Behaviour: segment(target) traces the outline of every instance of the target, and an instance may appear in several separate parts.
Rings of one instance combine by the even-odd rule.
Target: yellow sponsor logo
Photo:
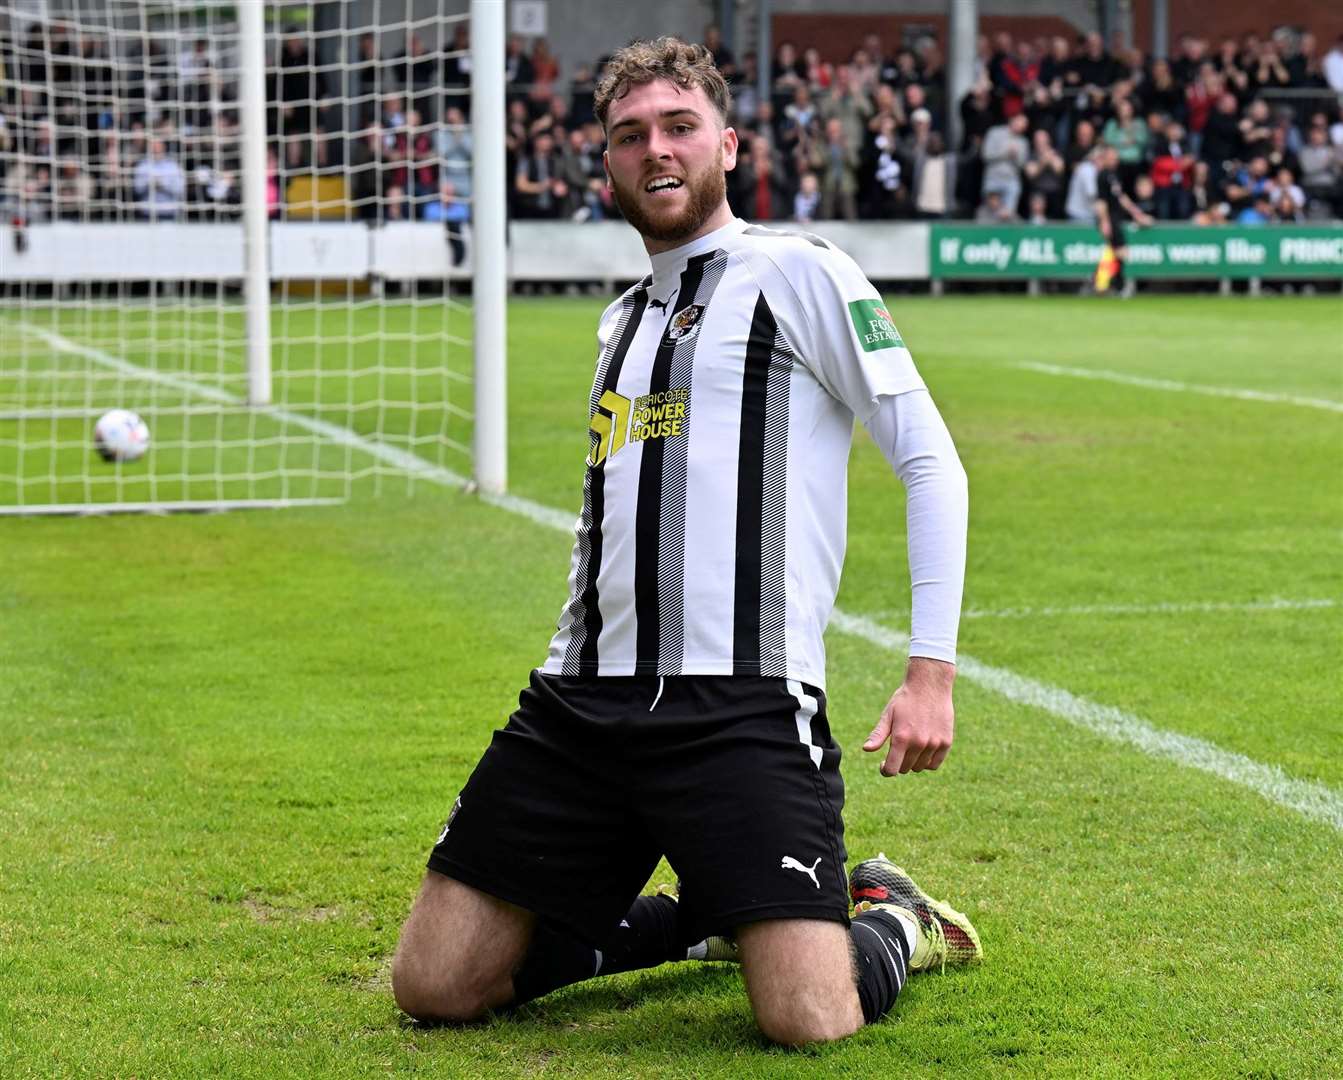
[[[641,396],[631,400],[610,390],[603,393],[590,423],[590,433],[594,437],[587,463],[592,467],[602,464],[629,442],[639,442],[652,439],[684,436],[691,394],[686,387]]]

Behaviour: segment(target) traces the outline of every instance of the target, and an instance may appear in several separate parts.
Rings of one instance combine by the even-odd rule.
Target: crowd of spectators
[[[953,146],[947,134],[947,81],[943,48],[930,36],[896,48],[872,32],[839,62],[784,40],[771,58],[767,94],[760,95],[756,54],[733,55],[714,26],[703,37],[732,86],[741,151],[728,196],[736,213],[752,220],[967,218],[985,222],[1092,221],[1101,148],[1115,148],[1121,180],[1134,203],[1154,219],[1195,223],[1301,221],[1343,216],[1343,37],[1325,54],[1309,31],[1283,30],[1212,43],[1186,34],[1168,59],[1133,48],[1109,51],[1097,33],[1077,38],[980,37],[973,90],[955,103],[962,136]],[[236,57],[219,54],[215,42],[154,35],[116,39],[51,22],[0,45],[0,195],[8,215],[29,221],[125,219],[215,220],[238,213],[241,171]],[[291,32],[275,43],[267,84],[267,191],[271,216],[444,221],[457,249],[472,196],[469,39],[463,23],[438,46],[411,31],[389,48],[390,34],[370,32],[334,39]],[[603,181],[603,131],[592,115],[599,60],[565,73],[545,40],[513,37],[506,52],[509,207],[512,217],[590,221],[619,216]]]

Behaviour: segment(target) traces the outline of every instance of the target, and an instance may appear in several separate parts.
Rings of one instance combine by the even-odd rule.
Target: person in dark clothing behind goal
[[[1125,214],[1142,225],[1149,227],[1155,223],[1154,219],[1135,204],[1125,192],[1120,178],[1118,151],[1109,145],[1101,148],[1100,169],[1097,178],[1097,197],[1094,205],[1098,227],[1103,238],[1113,252],[1112,268],[1108,274],[1103,266],[1097,270],[1096,287],[1098,292],[1113,292],[1126,298],[1133,295],[1133,283],[1125,275],[1125,264],[1128,254],[1123,225]]]
[[[846,470],[855,415],[862,420],[906,487],[913,600],[910,657],[904,678],[865,743],[888,776],[940,767],[952,743],[955,648],[964,571],[968,487],[952,441],[879,295],[854,262],[823,239],[747,225],[729,212],[724,175],[736,165],[738,137],[726,124],[729,90],[703,47],[668,38],[632,44],[612,57],[595,97],[596,114],[607,135],[605,165],[614,200],[645,241],[653,271],[610,306],[600,320],[583,498],[565,605],[547,658],[457,797],[436,843],[393,961],[393,994],[404,1012],[426,1022],[469,1020],[584,979],[674,961],[739,959],[756,1020],[768,1039],[791,1045],[844,1037],[888,1011],[910,972],[981,959],[979,938],[967,917],[928,897],[884,854],[860,863],[846,880],[839,749],[827,726],[822,634],[832,610],[844,551]],[[663,854],[680,877],[678,896],[639,894]]]

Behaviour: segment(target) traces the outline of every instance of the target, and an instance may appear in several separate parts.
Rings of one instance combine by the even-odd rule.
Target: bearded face
[[[647,190],[649,184],[660,178],[675,175],[669,171],[656,171],[654,176],[639,183],[626,184],[612,174],[612,190],[614,199],[627,221],[643,236],[664,243],[681,243],[694,236],[726,198],[726,188],[723,153],[719,147],[712,160],[684,176],[679,187]]]
[[[650,253],[675,247],[732,220],[726,201],[726,172],[735,166],[737,141],[734,130],[722,126],[721,117],[700,86],[685,88],[665,79],[633,86],[612,105],[608,118],[608,145],[605,158],[609,182],[615,201],[628,222],[642,235]]]

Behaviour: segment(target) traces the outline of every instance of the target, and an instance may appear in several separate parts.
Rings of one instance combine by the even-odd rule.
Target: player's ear
[[[612,191],[613,187],[609,163],[609,151],[604,150],[602,159],[606,180],[607,189]]]
[[[732,171],[737,163],[738,137],[733,127],[725,127],[722,133],[722,147],[724,171]]]

